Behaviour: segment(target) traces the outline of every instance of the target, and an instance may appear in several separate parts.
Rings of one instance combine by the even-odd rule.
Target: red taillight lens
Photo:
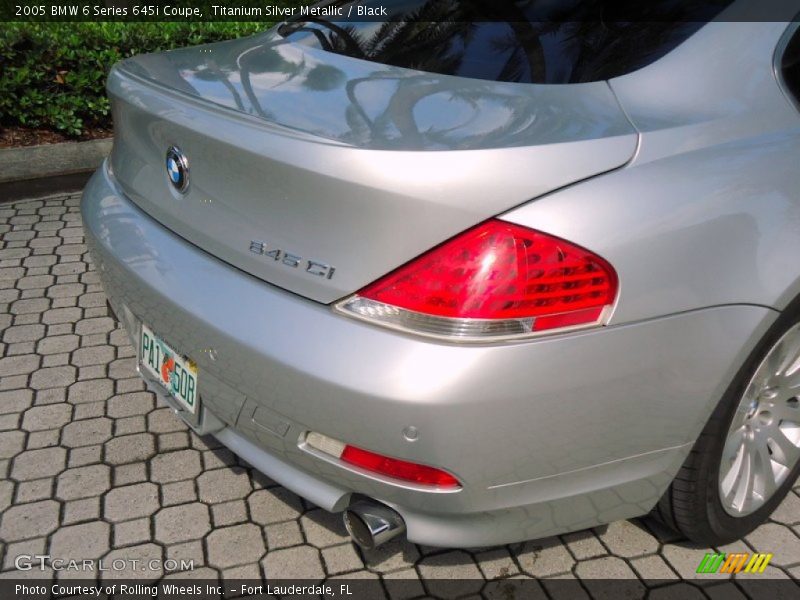
[[[393,478],[424,485],[448,488],[459,488],[460,484],[457,479],[448,473],[432,467],[418,464],[384,456],[346,444],[341,456],[341,460],[352,465]]]
[[[601,323],[606,309],[613,305],[617,291],[617,274],[608,262],[588,251],[558,238],[517,225],[493,219],[461,234],[368,286],[339,305],[339,309],[388,325],[434,335],[471,338],[524,335],[547,330]]]

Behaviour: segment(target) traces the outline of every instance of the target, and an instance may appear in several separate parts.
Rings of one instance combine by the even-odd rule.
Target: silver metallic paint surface
[[[193,50],[146,57],[113,72],[110,82],[119,134],[112,157],[113,177],[101,169],[86,188],[83,207],[87,236],[104,285],[116,308],[142,320],[197,362],[213,388],[202,400],[228,427],[215,434],[265,473],[329,510],[341,510],[354,491],[388,503],[402,514],[412,541],[437,545],[482,545],[543,536],[646,513],[668,485],[734,374],[781,309],[800,292],[795,258],[800,254],[800,118],[776,82],[771,55],[787,24],[728,23],[708,25],[665,59],[609,83],[561,87],[490,84],[415,73],[312,51],[285,81],[259,70],[254,95],[274,111],[260,116],[253,102],[230,109],[244,92],[234,72],[235,58],[262,41],[270,47],[259,60],[295,60],[303,50],[271,42],[269,35],[215,46],[214,62],[227,77],[205,79],[210,62]],[[495,215],[587,246],[615,265],[622,287],[608,328],[507,344],[463,346],[426,341],[345,318],[309,299],[331,303],[472,224]],[[304,451],[301,440],[309,429],[386,454],[447,468],[466,484],[458,493],[420,492]],[[432,83],[450,92],[486,93],[474,119],[462,120],[447,133],[409,128],[392,102]],[[286,250],[336,265],[336,278],[323,282],[247,254],[249,239],[267,239]],[[359,101],[386,115],[386,129],[360,130],[344,119],[347,80],[366,79],[374,92]],[[161,154],[175,142],[189,155],[193,178],[185,199],[169,192]],[[481,129],[503,101],[520,109],[509,128]],[[307,89],[321,63],[343,71],[322,89]],[[561,118],[525,122],[524,111]],[[412,444],[401,433],[411,424],[420,431]]]
[[[323,93],[313,93],[291,81],[253,81],[254,91],[272,111],[267,120],[198,99],[200,93],[221,104],[220,95],[229,91],[224,82],[197,80],[196,71],[215,56],[230,72],[237,56],[269,43],[258,37],[227,43],[212,55],[197,48],[131,59],[114,70],[108,80],[118,135],[112,154],[113,170],[125,193],[143,209],[178,234],[224,260],[271,283],[327,304],[360,288],[431,247],[489,217],[572,182],[621,166],[634,155],[637,138],[606,82],[568,86],[535,86],[481,82],[398,69],[330,54],[303,57],[305,68],[324,60],[342,72],[342,83]],[[453,114],[455,98],[464,95],[475,103],[477,114],[452,127],[444,138],[417,122],[409,131],[392,133],[389,126],[365,138],[340,128],[346,124],[346,83],[358,79],[375,89],[360,100],[368,112],[386,112],[389,123],[423,117],[416,111],[408,115],[401,95],[411,93],[418,103],[425,94],[440,104],[433,114]],[[271,247],[336,267],[335,276],[328,281],[249,252],[249,240],[266,241]],[[165,184],[164,153],[174,143],[189,157],[191,180],[186,195],[178,195]],[[291,53],[313,52],[307,48],[281,42],[275,47]],[[230,85],[238,79],[236,73],[229,73]]]
[[[674,52],[649,68],[610,82],[641,133],[641,146],[630,166],[543,197],[502,217],[579,243],[607,259],[619,273],[621,292],[611,323],[622,323],[709,306],[735,303],[764,305],[780,309],[800,293],[800,278],[794,258],[800,254],[800,167],[800,114],[785,98],[774,76],[772,51],[787,27],[787,23],[711,23]],[[690,59],[697,56],[707,57],[704,61]]]
[[[612,137],[632,133],[604,81],[571,85],[533,85],[470,79],[394,67],[331,53],[288,41],[271,31],[262,34],[230,41],[134,57],[121,62],[112,78],[126,73],[161,88],[165,87],[287,128],[351,146],[379,150],[471,150],[539,145]]]
[[[509,345],[461,346],[425,342],[335,315],[329,308],[284,292],[230,267],[175,236],[129,203],[101,170],[91,181],[84,195],[83,210],[87,235],[103,284],[116,306],[122,305],[199,363],[201,396],[204,372],[247,396],[236,423],[239,434],[229,430],[219,439],[243,437],[303,473],[303,481],[287,475],[282,484],[309,495],[307,474],[325,486],[366,494],[395,506],[407,521],[412,541],[467,546],[536,537],[646,512],[662,492],[743,356],[774,318],[775,311],[753,306],[721,307],[630,325]],[[456,493],[419,492],[310,455],[297,445],[304,432],[310,429],[390,455],[446,467],[463,480],[465,488]],[[252,421],[256,408],[290,425],[282,437]],[[419,440],[409,444],[401,433],[408,424],[419,428]],[[215,362],[203,351],[209,346],[217,350]],[[333,509],[345,501],[330,496]],[[262,466],[269,475],[271,458]],[[529,515],[521,528],[519,515]]]

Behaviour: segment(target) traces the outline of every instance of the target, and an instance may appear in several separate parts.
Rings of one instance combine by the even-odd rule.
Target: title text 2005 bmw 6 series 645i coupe
[[[404,532],[412,542],[442,546],[478,546],[540,537],[652,512],[697,543],[720,544],[744,535],[765,519],[790,489],[800,470],[800,43],[793,2],[774,2],[783,20],[744,21],[750,0],[673,3],[650,3],[651,19],[613,23],[586,18],[588,2],[524,3],[407,0],[387,3],[395,22],[290,21],[255,37],[127,59],[112,69],[108,84],[117,129],[113,152],[85,189],[82,207],[90,248],[113,310],[134,340],[141,374],[194,429],[215,437],[270,477],[328,511],[341,511],[354,540],[368,548]]]

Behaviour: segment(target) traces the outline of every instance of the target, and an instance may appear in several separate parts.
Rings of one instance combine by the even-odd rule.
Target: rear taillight
[[[366,287],[337,305],[337,310],[369,321],[420,334],[469,341],[481,341],[489,338],[520,337],[558,330],[604,324],[617,295],[617,276],[610,264],[595,254],[561,239],[514,224],[492,219],[455,237]]]

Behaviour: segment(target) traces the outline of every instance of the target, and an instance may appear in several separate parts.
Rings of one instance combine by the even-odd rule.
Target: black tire
[[[697,544],[712,546],[723,545],[743,537],[764,522],[785,497],[796,481],[800,472],[800,460],[794,467],[784,482],[777,489],[771,499],[751,514],[739,517],[732,516],[723,508],[720,497],[718,480],[725,440],[737,407],[746,387],[764,358],[784,333],[800,321],[800,302],[796,301],[773,325],[745,362],[714,411],[677,475],[651,513],[655,518]]]

